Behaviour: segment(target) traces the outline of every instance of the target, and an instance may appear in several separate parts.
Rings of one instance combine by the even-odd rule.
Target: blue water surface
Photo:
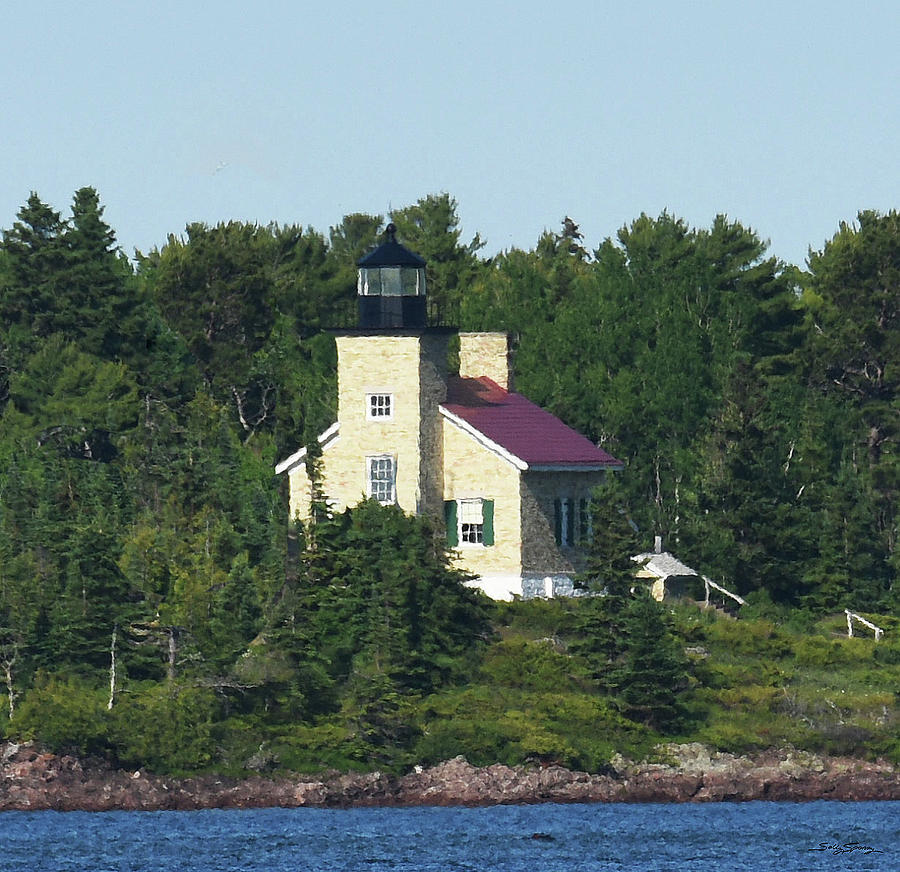
[[[159,870],[170,872],[341,870],[410,870],[536,872],[627,869],[660,872],[754,869],[802,872],[809,870],[900,871],[900,804],[888,802],[844,803],[823,801],[810,803],[546,805],[477,808],[212,810],[191,812],[0,812],[0,871],[5,872],[97,872]]]

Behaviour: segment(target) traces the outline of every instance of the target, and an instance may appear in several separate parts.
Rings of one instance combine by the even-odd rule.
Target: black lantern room
[[[386,240],[372,252],[358,261],[358,291],[359,327],[366,329],[405,328],[422,328],[426,327],[425,260],[398,243],[395,238],[396,228],[393,222],[386,227]]]

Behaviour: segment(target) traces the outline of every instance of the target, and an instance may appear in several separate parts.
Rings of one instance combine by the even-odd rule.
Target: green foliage
[[[334,392],[328,367],[334,363],[328,340],[324,355],[318,329],[348,294],[347,277],[329,257],[326,241],[320,234],[295,227],[261,226],[232,222],[211,227],[190,223],[182,240],[171,235],[166,246],[139,257],[138,275],[167,322],[184,340],[215,401],[231,409],[233,420],[247,440],[260,431],[286,427],[285,437],[298,442],[310,431],[326,427],[329,400]]]
[[[542,693],[579,690],[580,685],[577,662],[554,648],[551,640],[526,641],[522,639],[509,639],[491,646],[485,654],[480,671],[486,683],[496,686]]]
[[[139,689],[121,699],[112,712],[113,726],[110,731],[114,750],[120,762],[129,768],[145,767],[154,772],[177,774],[199,770],[210,766],[216,759],[216,722],[221,719],[221,709],[212,690],[198,687],[157,685]]]
[[[461,244],[456,200],[446,193],[420,198],[416,204],[391,212],[391,219],[397,228],[397,234],[401,242],[427,261],[427,290],[430,305],[445,319],[459,311],[461,295],[480,269],[477,253],[484,245],[477,233],[468,244]]]
[[[621,660],[612,671],[610,683],[617,691],[625,713],[629,718],[665,733],[675,732],[684,725],[686,712],[683,705],[684,692],[689,688],[690,666],[684,651],[669,629],[661,606],[647,594],[636,595],[628,605],[622,617],[622,631],[624,635]]]
[[[900,345],[900,214],[893,210],[883,215],[870,211],[859,212],[857,226],[844,223],[822,250],[810,254],[810,271],[804,294],[809,319],[814,323],[807,349],[812,382],[825,394],[821,404],[834,408],[837,474],[827,477],[822,500],[824,518],[821,543],[826,583],[810,591],[809,601],[830,609],[852,597],[852,608],[872,608],[890,599],[891,580],[895,573],[896,510],[898,486],[896,405],[898,401]]]
[[[38,741],[55,751],[70,751],[81,755],[102,753],[108,748],[110,724],[110,716],[106,708],[107,691],[97,685],[73,676],[54,675],[41,672],[35,677],[33,685],[17,709],[12,725],[16,734]]]
[[[307,551],[302,555],[294,607],[280,616],[282,622],[302,621],[314,645],[338,680],[345,680],[362,668],[387,677],[400,688],[424,692],[457,675],[460,667],[487,630],[485,609],[479,594],[464,585],[467,576],[451,568],[446,548],[427,517],[408,517],[397,506],[383,506],[369,499],[335,517],[322,520],[316,526]]]
[[[351,759],[376,767],[407,769],[413,761],[410,749],[418,734],[414,719],[416,695],[403,688],[397,678],[383,672],[381,664],[366,657],[358,657],[355,662],[353,671],[347,683],[339,721],[348,727],[347,741],[342,751]]]
[[[696,740],[710,745],[718,750],[735,754],[753,753],[775,747],[791,746],[813,750],[816,744],[814,732],[795,720],[783,715],[775,715],[765,710],[757,712],[750,710],[736,711],[729,709],[726,714],[718,714],[705,726],[695,732]]]
[[[798,665],[822,667],[835,664],[838,658],[838,649],[835,643],[822,637],[812,636],[799,639],[794,645],[793,654]]]
[[[527,251],[515,249],[482,261],[478,234],[463,242],[455,199],[433,194],[390,214],[403,241],[428,259],[430,304],[468,330],[506,329],[515,335],[517,387],[627,463],[595,501],[594,546],[583,582],[595,595],[566,601],[484,604],[452,570],[429,522],[367,504],[335,518],[323,514],[298,562],[285,564],[287,510],[272,473],[274,462],[330,425],[336,403],[336,346],[323,328],[344,323],[355,293],[355,261],[376,241],[385,218],[353,213],[326,234],[296,226],[192,225],[131,265],[119,249],[95,189],[81,188],[65,217],[32,194],[0,241],[0,672],[17,708],[8,732],[169,772],[253,766],[395,768],[465,753],[474,762],[556,760],[598,771],[615,750],[640,757],[664,730],[736,750],[783,742],[814,749],[897,754],[896,734],[898,518],[898,214],[864,212],[811,257],[809,274],[767,257],[757,233],[722,216],[700,230],[669,214],[639,217],[592,250],[571,217]],[[738,622],[678,609],[671,619],[631,592],[637,554],[654,533],[684,561],[748,597]],[[863,610],[887,631],[884,640],[845,637],[843,609]],[[106,710],[114,631],[117,678],[116,705]]]
[[[275,731],[263,731],[272,735],[265,743],[262,750],[282,768],[299,773],[321,773],[327,770],[352,771],[364,771],[366,767],[357,756],[353,756],[354,747],[352,725],[332,719],[318,724],[292,724]],[[245,765],[248,753],[259,752],[257,741],[260,735],[260,726],[255,724],[250,729],[234,730],[239,735],[243,735],[248,744],[242,756]]]
[[[651,732],[621,716],[607,701],[594,695],[573,693],[564,694],[514,690],[475,685],[464,689],[447,691],[427,698],[421,705],[422,735],[415,748],[415,757],[426,766],[462,754],[474,765],[489,765],[497,761],[512,766],[528,760],[558,763],[576,769],[601,772],[616,751],[640,758],[649,751],[654,736]]]
[[[639,567],[631,558],[639,552],[638,538],[626,508],[622,505],[620,484],[613,479],[608,479],[602,487],[596,489],[591,505],[592,535],[585,568],[578,578],[579,585],[590,593],[581,609],[578,627],[581,636],[573,650],[586,658],[596,673],[601,676],[622,653],[627,611],[629,607]]]
[[[501,601],[492,601],[490,615],[492,622],[500,631],[502,636],[515,635],[530,639],[553,639],[561,635],[570,633],[574,630],[578,620],[577,611],[572,600],[565,598],[544,599],[540,598],[507,602]]]
[[[770,660],[775,660],[787,654],[789,646],[783,635],[773,622],[761,619],[755,620],[741,620],[732,621],[717,621],[709,625],[706,630],[706,639],[721,645],[732,652]]]

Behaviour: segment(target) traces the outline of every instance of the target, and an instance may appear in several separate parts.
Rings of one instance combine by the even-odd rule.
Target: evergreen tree
[[[897,544],[900,525],[896,508],[900,485],[900,468],[896,447],[900,433],[896,412],[900,387],[900,212],[884,213],[860,211],[856,227],[845,223],[821,251],[809,254],[810,273],[803,297],[811,324],[807,348],[811,382],[835,407],[833,418],[844,443],[839,462],[817,471],[828,482],[839,476],[831,493],[836,505],[823,495],[823,507],[835,539],[824,544],[822,571],[834,580],[834,549],[858,552],[859,568],[850,570],[849,586],[860,588],[860,598],[868,602],[889,602],[898,563]],[[873,561],[865,555],[874,542],[883,559]],[[850,492],[860,511],[846,511],[846,494]],[[857,562],[857,555],[845,554],[848,567]],[[834,602],[833,592],[823,601]]]
[[[0,320],[6,331],[12,331],[19,342],[31,347],[31,336],[44,337],[58,330],[56,319],[60,299],[64,298],[63,270],[65,263],[65,247],[62,240],[64,225],[60,214],[41,201],[36,193],[32,192],[25,206],[20,209],[12,229],[3,231],[2,249],[5,255],[4,285],[0,290]]]
[[[426,517],[409,517],[396,507],[384,507],[373,501],[366,501],[333,518],[318,522],[314,550],[307,550],[301,558],[301,571],[297,583],[302,614],[296,617],[312,629],[316,645],[332,665],[334,678],[344,680],[364,662],[406,690],[427,690],[452,678],[476,641],[486,632],[485,616],[477,594],[463,584],[465,576],[450,568],[448,556]]]
[[[477,275],[481,265],[476,253],[485,245],[477,234],[467,243],[461,243],[456,200],[446,193],[422,197],[413,205],[391,212],[391,221],[396,225],[398,240],[427,261],[427,289],[429,304],[439,317],[453,322],[458,317],[461,295]]]
[[[0,307],[10,346],[14,348],[22,344],[26,353],[36,349],[35,341],[58,333],[87,353],[109,360],[132,359],[144,344],[147,314],[137,298],[131,267],[119,251],[113,230],[102,220],[103,209],[94,188],[85,187],[74,194],[71,220],[65,221],[33,193],[19,213],[19,219],[10,231],[4,231],[2,247],[7,261],[6,277],[0,290]]]
[[[639,566],[631,558],[638,553],[638,537],[622,501],[621,487],[617,481],[609,480],[595,491],[591,505],[592,533],[585,570],[579,575],[578,584],[590,594],[583,604],[578,629],[583,640],[573,646],[573,652],[585,657],[602,683],[607,683],[610,668],[622,651],[624,629],[623,621],[637,584],[636,576]]]
[[[623,647],[621,659],[611,673],[609,682],[619,698],[624,713],[630,718],[665,733],[675,732],[683,725],[685,716],[682,698],[689,682],[689,666],[686,656],[666,623],[662,607],[645,591],[639,591],[628,604],[622,617]]]

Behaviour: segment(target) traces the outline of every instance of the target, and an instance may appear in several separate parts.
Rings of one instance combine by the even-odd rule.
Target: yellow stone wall
[[[637,572],[636,577],[645,581],[649,585],[651,596],[660,603],[665,599],[665,579],[660,578],[653,573],[645,569],[641,569]]]
[[[305,465],[302,462],[288,471],[289,490],[289,514],[291,519],[308,520],[310,515],[310,487]]]
[[[507,333],[495,333],[480,332],[476,333],[459,333],[460,346],[459,355],[459,376],[466,378],[488,377],[506,390],[512,390],[512,384],[509,357],[509,339]]]
[[[337,340],[338,362],[338,403],[339,437],[323,455],[323,488],[338,511],[358,503],[367,493],[367,456],[390,455],[396,459],[396,485],[397,503],[405,512],[437,511],[434,505],[440,495],[440,441],[437,434],[438,404],[446,399],[446,335],[397,335],[338,335]],[[392,394],[392,416],[385,419],[368,417],[367,396],[373,393]]]
[[[522,570],[522,551],[519,470],[444,417],[443,422],[444,500],[456,500],[470,498],[490,499],[494,501],[494,546],[461,545],[455,549],[458,567],[477,575],[520,575]]]

